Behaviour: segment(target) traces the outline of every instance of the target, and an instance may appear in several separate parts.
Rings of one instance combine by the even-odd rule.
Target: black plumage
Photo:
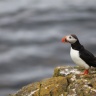
[[[71,47],[74,49],[79,51],[79,55],[82,60],[85,61],[91,68],[91,66],[96,67],[96,57],[90,52],[83,47],[79,42],[79,41],[78,39],[75,43],[71,44]],[[77,39],[77,38],[76,37],[76,39]]]

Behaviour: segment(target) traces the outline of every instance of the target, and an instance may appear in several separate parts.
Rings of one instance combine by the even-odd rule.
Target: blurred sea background
[[[54,68],[58,66],[66,65],[70,65],[71,66],[75,65],[72,61],[70,57],[69,50],[70,52],[70,44],[65,44],[61,43],[61,38],[66,35],[71,34],[76,34],[80,40],[81,43],[90,51],[96,55],[96,0],[0,0],[0,96],[8,96],[8,94],[13,93],[17,91],[22,87],[30,83],[35,82],[48,77],[52,76]]]

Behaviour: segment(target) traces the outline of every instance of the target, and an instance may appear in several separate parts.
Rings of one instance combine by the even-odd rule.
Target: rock
[[[54,72],[53,77],[46,79],[42,80],[42,81],[30,84],[26,86],[21,89],[16,93],[12,95],[9,96],[96,96],[96,69],[94,68],[93,67],[90,71],[90,74],[86,75],[80,75],[80,74],[84,69],[77,66],[78,67],[63,66],[62,67],[58,67],[54,69]]]

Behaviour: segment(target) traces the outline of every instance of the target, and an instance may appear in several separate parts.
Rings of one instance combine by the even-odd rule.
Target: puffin
[[[61,41],[64,43],[70,43],[71,45],[70,54],[71,58],[75,64],[77,64],[79,66],[84,68],[85,69],[83,73],[83,75],[89,74],[89,71],[90,67],[96,67],[96,58],[92,53],[85,49],[83,45],[81,45],[79,41],[77,36],[75,34],[71,34],[71,35],[64,36]]]

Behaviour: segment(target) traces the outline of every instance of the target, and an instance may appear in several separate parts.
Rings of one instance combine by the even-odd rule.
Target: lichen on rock
[[[42,81],[30,84],[26,86],[21,89],[16,93],[11,95],[12,96],[96,96],[96,69],[94,68],[92,68],[90,74],[86,75],[80,75],[80,74],[83,70],[84,69],[77,66],[76,67],[64,66],[60,66],[62,67],[58,67],[54,69],[54,72],[53,77],[46,79],[42,80]]]

